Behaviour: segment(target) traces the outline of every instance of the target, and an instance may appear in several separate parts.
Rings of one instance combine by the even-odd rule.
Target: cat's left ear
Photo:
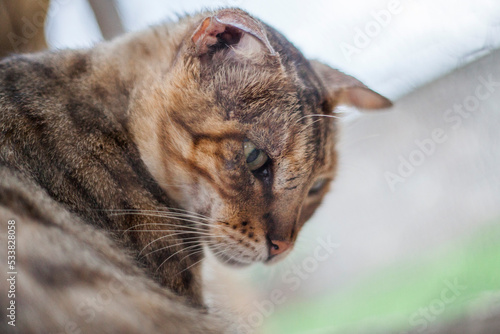
[[[322,82],[327,92],[328,98],[336,105],[347,105],[357,107],[363,109],[380,109],[392,107],[392,102],[385,97],[375,92],[367,87],[361,82],[353,77],[345,74],[326,65],[318,61],[312,60],[310,62],[314,70]]]
[[[277,55],[267,38],[265,30],[262,24],[243,11],[236,9],[224,9],[215,13],[215,15],[205,18],[197,28],[191,37],[191,42],[193,43],[194,55],[201,56],[208,54],[210,50],[218,50],[222,48],[232,48],[232,50],[245,56],[251,57],[257,54],[262,54]]]

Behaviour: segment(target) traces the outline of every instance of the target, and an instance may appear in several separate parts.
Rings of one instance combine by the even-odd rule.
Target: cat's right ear
[[[345,74],[318,61],[312,60],[310,62],[315,72],[318,76],[326,90],[327,96],[334,106],[339,105],[348,105],[363,109],[380,109],[392,107],[392,101],[370,89],[361,82],[353,77]]]
[[[205,18],[197,28],[191,37],[192,48],[192,53],[196,56],[203,56],[221,49],[231,49],[234,54],[238,54],[249,57],[266,54],[273,55],[277,54],[269,42],[264,28],[260,22],[256,20],[246,13],[237,9],[224,9],[217,12],[215,15]]]

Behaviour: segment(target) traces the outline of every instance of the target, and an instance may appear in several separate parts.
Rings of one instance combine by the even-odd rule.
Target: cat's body
[[[177,224],[177,221],[158,217],[127,215],[113,210],[157,210],[162,207],[173,207],[172,203],[153,179],[140,158],[137,146],[133,143],[124,119],[134,85],[130,83],[133,79],[124,78],[126,70],[120,71],[121,63],[100,61],[99,57],[85,51],[68,51],[55,54],[48,53],[11,58],[1,65],[2,85],[2,107],[8,104],[10,108],[2,109],[2,163],[20,171],[42,186],[51,197],[66,205],[88,223],[114,232],[124,244],[135,244],[139,252],[150,240],[142,240],[146,233],[129,233],[124,230],[135,225],[158,222]],[[178,268],[169,268],[178,261],[169,261],[161,266],[157,273],[160,282],[185,294],[195,286],[190,280],[192,276],[188,270],[176,277],[166,277],[165,272],[173,273]],[[194,256],[185,259],[185,264],[197,261],[199,257]],[[103,77],[98,76],[100,63],[104,65]],[[160,259],[152,260],[158,262],[150,266],[155,269],[161,263]],[[197,300],[199,292],[191,291],[190,295]],[[174,247],[170,249],[173,253],[182,249]],[[179,260],[187,254],[181,252]],[[139,55],[134,57],[144,59]]]
[[[192,306],[190,301],[162,287],[148,277],[129,254],[108,234],[91,227],[50,198],[45,191],[33,185],[31,180],[27,180],[2,167],[0,173],[0,216],[4,219],[14,219],[16,223],[16,269],[15,298],[8,298],[7,291],[12,290],[5,279],[0,285],[2,289],[1,304],[10,306],[10,300],[15,300],[16,314],[13,328],[9,323],[13,318],[3,319],[0,328],[1,333],[201,333],[221,333],[223,327],[216,317],[210,315],[202,308]],[[6,234],[2,233],[2,245],[7,245]],[[2,254],[2,260],[6,263],[6,257]],[[6,221],[1,225],[7,229]]]
[[[205,246],[224,262],[241,265],[259,261],[271,262],[288,254],[301,227],[318,206],[335,172],[335,122],[327,116],[339,102],[367,108],[387,107],[389,102],[354,79],[318,63],[309,63],[283,36],[239,10],[223,10],[185,18],[176,23],[153,28],[84,50],[16,56],[0,61],[0,211],[2,244],[6,243],[7,220],[15,219],[17,231],[18,310],[17,329],[24,333],[94,333],[220,333],[226,328],[204,308],[199,267]],[[6,284],[3,280],[1,300],[4,306]],[[10,327],[2,321],[2,330]]]

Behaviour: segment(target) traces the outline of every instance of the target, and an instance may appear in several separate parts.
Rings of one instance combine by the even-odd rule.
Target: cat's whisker
[[[138,215],[143,214],[147,216],[155,216],[156,213],[159,217],[178,219],[178,220],[185,219],[189,219],[187,220],[193,222],[199,225],[210,226],[214,226],[213,222],[214,223],[217,223],[218,221],[214,219],[195,216],[183,213],[175,213],[163,211],[151,211],[147,213],[139,212],[127,212],[129,213],[140,214]],[[128,213],[124,213],[122,214],[126,214]]]
[[[208,242],[207,245],[209,246],[208,248],[212,250],[213,255],[217,255],[222,253],[229,249],[232,244],[233,243],[223,244],[216,244],[212,242]],[[210,247],[211,246],[213,247]]]
[[[208,226],[209,228],[203,226],[197,226],[185,225],[166,223],[148,222],[150,223],[144,223],[133,225],[124,230],[113,230],[116,231],[121,231],[123,232],[130,231],[137,227],[146,226],[167,226],[176,227],[178,231],[196,231],[205,232],[209,233],[211,228],[215,228],[220,229],[224,227],[225,226],[219,225],[212,225]],[[169,229],[165,229],[161,228],[163,229],[158,229],[158,231],[164,230],[168,230]]]
[[[113,211],[117,212],[126,211],[141,211],[152,212],[150,211],[157,212],[167,212],[178,211],[185,212],[197,215],[202,215],[196,212],[182,209],[174,207],[160,206],[159,206],[152,209],[136,209],[132,208],[128,209],[99,209],[98,211],[109,211],[113,212]]]
[[[165,226],[176,227],[178,232],[179,231],[184,231],[182,230],[190,231],[209,232],[207,229],[199,227],[191,226],[185,226],[176,224],[164,223],[144,223],[140,224],[137,224],[130,227],[124,230],[114,230],[116,231],[120,231],[125,232],[130,231],[134,231],[133,229],[138,227],[145,226]],[[161,229],[156,230],[159,231],[161,231]],[[151,231],[155,231],[155,230],[151,230]]]
[[[197,242],[196,244],[186,247],[176,252],[171,255],[160,264],[156,270],[156,271],[160,270],[158,269],[171,258],[178,253],[186,250],[191,249],[197,246],[201,246],[201,243]],[[228,249],[229,249],[231,244],[237,244],[237,242],[233,242],[225,245],[223,245],[227,247],[219,252],[221,253],[224,252]],[[203,249],[199,251],[193,252],[182,258],[179,262],[186,258],[186,257],[191,256],[202,251],[203,251]],[[188,269],[198,263],[202,261],[204,259],[200,259],[202,260],[196,262],[190,266],[181,271],[182,272]],[[155,251],[154,252],[165,249],[167,248],[163,248]],[[222,245],[215,245],[216,247]],[[217,254],[219,253],[218,251]]]
[[[160,208],[164,208],[168,210],[178,211],[199,216],[206,218],[210,218],[210,217],[199,213],[194,211],[179,208],[171,207],[162,207]]]
[[[148,245],[144,246],[138,254],[138,256],[140,256],[144,250],[154,243],[160,240],[168,238],[171,238],[176,235],[180,235],[178,234],[167,234],[165,235],[155,239],[147,244]],[[193,236],[195,237],[183,238],[174,238],[175,241],[181,241],[179,240],[186,241],[195,240],[199,241],[201,237],[199,236]],[[180,243],[170,246],[168,247],[171,247],[176,246],[184,243]]]
[[[142,259],[146,257],[151,254],[169,249],[173,247],[184,245],[201,244],[199,238],[197,238],[197,240],[190,241],[177,243],[172,245],[165,246],[147,253],[139,257],[139,259]]]
[[[221,248],[224,247],[223,251],[229,250],[231,246],[234,245],[238,244],[238,242],[232,240],[228,240],[231,242],[227,242],[223,244],[215,244],[212,240],[209,244],[213,246],[213,247],[216,251]]]
[[[183,231],[172,229],[162,229],[156,230],[142,229],[144,230],[140,230],[128,231],[129,232],[152,232],[169,233],[167,234],[171,236],[182,235],[193,235],[191,236],[197,235],[211,237],[217,237],[213,233],[196,231]]]
[[[214,244],[214,250],[215,248],[216,252],[214,252],[214,255],[217,255],[225,252],[230,249],[232,245],[236,245],[239,243],[235,241],[231,242],[230,242],[223,245],[218,244]],[[236,257],[232,255],[227,253],[225,255],[229,257],[229,259],[226,259],[222,262],[225,263],[229,263],[230,260],[234,260],[235,258]],[[224,246],[226,247],[219,251],[216,250],[219,248],[222,248]],[[241,262],[241,260],[236,260],[239,262]]]
[[[208,226],[212,226],[211,224],[203,223],[192,219],[188,219],[188,216],[184,215],[176,214],[175,213],[163,212],[147,213],[135,211],[127,212],[119,212],[111,214],[112,216],[129,215],[141,215],[153,217],[171,218],[179,220],[186,221],[194,223]],[[192,217],[198,219],[202,219],[204,218],[194,217]]]
[[[198,251],[196,251],[185,256],[178,261],[181,262],[187,258],[194,255],[204,252],[204,250],[202,249]]]
[[[195,262],[186,268],[179,272],[174,276],[176,276],[187,270],[200,263],[205,259],[203,258],[201,258],[201,259]]]
[[[191,240],[196,240],[196,241],[201,243],[203,237],[222,238],[228,238],[228,236],[224,235],[202,235],[198,234],[197,236],[185,238],[174,238],[174,240],[179,241],[181,240],[184,241],[167,247],[168,248],[184,244],[187,244],[191,242]],[[143,251],[149,246],[155,242],[165,238],[171,237],[176,235],[183,234],[181,233],[178,233],[174,234],[170,234],[162,236],[154,240],[149,243],[139,252],[138,256],[140,256]],[[142,257],[144,257],[154,252],[155,251],[152,252],[147,254]]]
[[[211,220],[216,221],[216,220],[208,216],[202,214],[195,211],[187,210],[179,208],[170,207],[164,206],[160,207],[158,207],[157,210],[148,210],[146,211],[153,212],[165,212],[179,214],[186,214],[198,217],[204,218],[208,220]],[[164,210],[159,210],[159,209],[163,209]]]
[[[172,254],[163,261],[157,268],[155,272],[157,272],[161,266],[174,256],[179,253],[187,250],[192,249],[196,247],[200,247],[201,245],[200,243],[196,243],[196,244],[183,248],[176,252]]]
[[[195,221],[182,218],[178,218],[178,220],[189,222],[194,224],[195,225],[202,225],[200,226],[193,226],[176,224],[168,223],[153,223],[155,222],[150,223],[138,224],[130,227],[126,230],[132,229],[135,227],[147,225],[168,226],[173,226],[181,228],[191,229],[194,230],[206,231],[208,230],[202,226],[204,226],[212,228],[222,228],[222,226],[220,225],[202,223]],[[147,215],[149,216],[167,218],[160,215]]]
[[[171,217],[177,218],[183,218],[190,219],[200,225],[209,226],[213,226],[215,222],[216,224],[218,221],[214,219],[208,219],[195,216],[193,216],[185,214],[179,214],[179,213]],[[172,216],[167,214],[166,213],[165,217],[170,217]],[[197,219],[199,220],[194,220]],[[208,220],[208,224],[207,222]]]
[[[300,122],[302,120],[308,117],[325,117],[329,118],[342,119],[342,117],[332,115],[320,114],[313,114],[309,115],[306,115],[302,117],[297,120],[296,124]]]
[[[181,271],[176,274],[176,276],[187,270],[203,261],[203,259],[199,259],[201,260],[197,261]],[[223,249],[215,252],[213,252],[214,256],[218,256],[216,255],[221,254],[224,252],[228,249],[229,249],[229,245],[224,245],[227,247]],[[222,247],[223,245],[215,244],[214,247],[215,248],[217,249],[218,246]],[[229,260],[225,260],[224,263],[228,263]],[[232,260],[234,258],[229,254]]]
[[[182,209],[178,208],[168,207],[159,207],[155,210],[141,209],[113,209],[103,210],[101,211],[122,212],[136,212],[159,213],[166,213],[180,215],[184,215],[193,216],[201,218],[204,218],[204,220],[216,221],[216,220],[208,216],[192,211]],[[164,209],[162,210],[159,209]]]
[[[131,232],[180,232],[177,234],[188,234],[199,235],[215,237],[218,236],[210,233],[206,233],[197,231],[187,231],[171,230],[167,229],[165,230],[138,230],[128,231]]]
[[[307,129],[316,123],[320,121],[321,121],[321,119],[317,119],[319,120],[316,120],[307,125],[298,132],[301,133],[302,133]]]
[[[199,221],[186,218],[175,217],[177,218],[174,218],[183,221],[185,221],[193,223],[196,226],[191,226],[206,230],[208,228],[222,228],[222,225],[214,223],[210,223],[202,222]],[[172,218],[167,216],[166,216],[165,218]],[[180,225],[183,226],[185,225]]]

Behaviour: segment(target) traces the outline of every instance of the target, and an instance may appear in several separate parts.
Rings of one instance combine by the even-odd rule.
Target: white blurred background
[[[272,325],[274,316],[290,305],[311,303],[327,294],[334,298],[362,281],[391,267],[431,259],[450,243],[458,250],[468,237],[491,225],[499,225],[500,210],[500,51],[495,51],[500,45],[500,2],[495,0],[423,0],[281,1],[245,0],[207,1],[118,0],[116,4],[126,31],[136,30],[206,8],[237,5],[278,29],[310,58],[317,58],[356,77],[372,88],[397,102],[391,111],[362,114],[348,109],[343,119],[343,132],[339,145],[341,164],[337,180],[321,208],[302,232],[295,251],[288,260],[271,268],[259,266],[237,271],[213,264],[206,271],[214,294],[228,298],[219,302],[227,304],[244,319],[251,308],[259,310],[259,301],[268,299],[274,288],[285,293],[285,301],[263,318]],[[84,0],[53,0],[46,27],[48,44],[54,49],[88,47],[103,39],[90,5]],[[290,289],[283,278],[293,265],[302,265],[318,244],[317,237],[330,238],[337,246],[334,253],[301,279],[298,289]],[[307,333],[333,333],[335,324],[328,324],[324,316],[311,324]],[[259,326],[263,332],[276,333],[278,327]],[[438,142],[432,135],[435,131],[440,133]],[[500,257],[491,267],[500,267]],[[284,318],[292,320],[293,314]]]
[[[133,31],[167,20],[175,20],[178,15],[225,6],[236,6],[244,9],[278,29],[308,57],[317,58],[354,75],[390,98],[396,98],[430,81],[487,53],[500,45],[500,3],[495,0],[361,0],[346,1],[318,0],[301,1],[297,0],[281,1],[251,0],[192,0],[176,1],[154,0],[116,0],[125,31]],[[88,47],[103,39],[90,7],[86,0],[53,0],[46,28],[48,43],[53,48],[69,48]],[[364,34],[369,38],[358,37]]]

